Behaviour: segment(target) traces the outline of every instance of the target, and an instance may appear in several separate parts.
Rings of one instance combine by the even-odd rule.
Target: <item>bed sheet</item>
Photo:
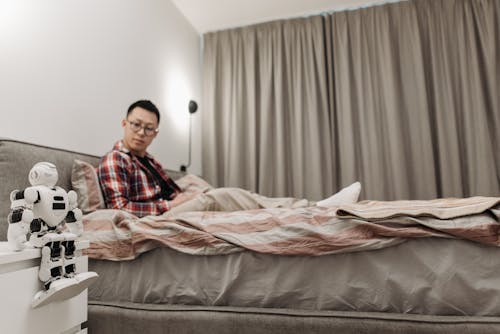
[[[465,240],[438,238],[416,238],[395,246],[377,250],[319,256],[283,256],[246,251],[230,254],[206,256],[185,254],[168,248],[158,248],[144,253],[132,261],[89,260],[89,270],[99,272],[99,280],[89,288],[89,301],[125,301],[141,303],[219,306],[236,306],[297,309],[405,313],[429,315],[457,315],[500,316],[500,248],[485,245]]]

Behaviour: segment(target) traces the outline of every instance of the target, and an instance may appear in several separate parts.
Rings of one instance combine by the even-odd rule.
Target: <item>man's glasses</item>
[[[143,126],[141,123],[133,121],[126,120],[130,125],[131,130],[136,133],[140,132],[142,128],[143,130],[144,128],[144,134],[147,136],[152,136],[160,131],[159,130],[158,128],[154,128],[150,126]]]

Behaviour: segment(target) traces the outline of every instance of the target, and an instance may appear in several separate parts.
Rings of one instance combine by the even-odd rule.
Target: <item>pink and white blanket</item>
[[[499,236],[500,224],[500,198],[490,199],[487,206],[475,206],[475,210],[461,211],[461,215],[451,218],[441,219],[431,214],[393,214],[373,219],[356,215],[352,207],[349,215],[342,211],[342,217],[337,215],[337,208],[328,209],[315,206],[297,209],[266,209],[230,212],[186,212],[173,215],[151,216],[139,218],[118,210],[99,210],[84,217],[84,238],[90,240],[90,248],[85,251],[90,258],[120,261],[134,259],[142,253],[158,247],[169,247],[180,252],[196,255],[215,255],[246,251],[284,255],[316,256],[329,254],[380,249],[402,243],[411,238],[432,237],[455,238],[464,239],[492,246],[500,246]],[[394,202],[375,202],[371,201],[366,203],[373,209],[389,206],[394,211]],[[359,203],[355,209],[363,211],[363,203]]]

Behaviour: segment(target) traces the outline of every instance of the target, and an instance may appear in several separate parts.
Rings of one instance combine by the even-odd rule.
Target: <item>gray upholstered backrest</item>
[[[58,170],[59,178],[57,185],[62,187],[67,190],[71,189],[71,171],[74,159],[79,159],[97,165],[100,157],[60,149],[56,149],[34,144],[7,139],[0,138],[0,241],[7,241],[6,234],[8,225],[7,218],[10,211],[10,194],[12,190],[19,189],[23,189],[30,186],[28,179],[28,173],[35,163],[42,161],[50,162],[55,164]]]
[[[77,159],[87,161],[96,167],[99,161],[99,157],[66,150],[53,148],[4,138],[0,138],[0,241],[7,241],[7,228],[8,226],[7,217],[10,211],[10,194],[12,190],[18,189],[20,190],[30,186],[28,179],[28,173],[36,162],[46,161],[55,164],[58,170],[59,178],[57,185],[67,190],[71,190],[71,172],[74,160]],[[175,180],[186,174],[178,171],[167,170],[169,176]]]

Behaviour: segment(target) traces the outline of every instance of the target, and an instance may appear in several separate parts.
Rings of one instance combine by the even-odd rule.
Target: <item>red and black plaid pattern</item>
[[[161,197],[162,192],[160,184],[146,167],[133,155],[125,147],[122,141],[118,141],[114,146],[112,150],[101,159],[98,169],[98,174],[105,201],[108,208],[125,210],[139,217],[150,215],[158,215],[169,210],[168,200]],[[182,192],[179,188],[163,169],[160,163],[146,152],[146,157],[150,160],[150,164],[173,190],[176,193]]]

